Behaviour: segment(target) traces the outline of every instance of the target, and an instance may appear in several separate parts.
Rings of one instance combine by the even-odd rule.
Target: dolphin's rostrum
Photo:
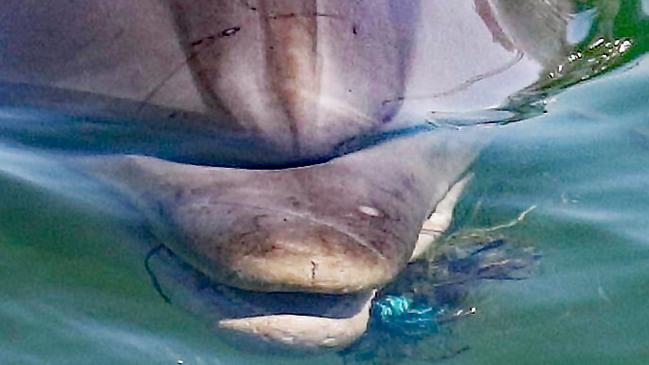
[[[213,158],[209,166],[166,160],[154,152],[146,154],[122,153],[117,147],[107,155],[77,158],[77,166],[131,199],[146,219],[159,244],[167,248],[167,269],[160,269],[162,290],[172,290],[170,297],[215,322],[216,327],[275,344],[307,349],[346,346],[365,331],[372,292],[390,281],[449,225],[451,213],[464,184],[466,170],[490,132],[481,128],[449,129],[424,128],[417,133],[401,133],[434,117],[433,112],[462,113],[501,106],[509,96],[534,83],[567,52],[566,25],[574,4],[569,1],[458,0],[453,2],[406,0],[245,0],[110,0],[70,1],[4,0],[0,5],[0,76],[4,105],[58,111],[70,116],[166,124],[239,138],[250,143],[234,152],[215,138],[208,148],[242,166],[256,165],[259,169],[243,169]],[[228,286],[253,292],[294,293],[294,300],[313,301],[309,313],[285,310],[231,314],[215,293],[228,292]],[[386,136],[346,153],[340,148],[366,136]],[[187,270],[198,272],[210,285],[202,286],[187,278]],[[340,307],[356,309],[344,315],[326,316]],[[433,236],[418,233],[429,216],[426,228]]]

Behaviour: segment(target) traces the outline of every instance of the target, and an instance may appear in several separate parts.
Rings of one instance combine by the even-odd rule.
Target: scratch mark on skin
[[[277,248],[274,245],[269,248],[264,248],[260,242],[267,239],[268,235],[265,233],[263,233],[262,226],[260,220],[270,216],[266,214],[259,214],[254,216],[252,220],[253,228],[239,235],[235,240],[241,245],[242,249],[246,248],[245,250],[244,256],[253,256],[256,254],[263,254],[272,251]],[[251,242],[248,237],[258,238],[252,241],[253,245],[245,248],[245,243]]]
[[[170,73],[166,75],[156,84],[153,87],[145,96],[141,102],[138,108],[137,113],[139,114],[151,100],[164,86],[164,85],[186,66],[188,62],[193,56],[192,54],[182,62],[175,66]]]
[[[339,15],[333,14],[315,12],[309,13],[298,13],[293,12],[289,13],[280,14],[282,13],[275,14],[271,13],[265,16],[265,18],[270,19],[290,18],[295,17],[326,17],[330,18],[343,19],[343,17]],[[258,7],[251,5],[249,1],[241,0],[242,6],[252,11],[258,11]]]
[[[517,51],[514,58],[502,66],[471,77],[458,85],[447,90],[436,93],[423,95],[404,96],[400,96],[393,99],[387,99],[382,102],[383,106],[393,103],[401,103],[407,99],[412,100],[416,100],[436,98],[445,97],[467,89],[478,82],[501,73],[509,69],[514,66],[523,59],[525,53]]]
[[[316,276],[316,273],[318,266],[317,262],[316,262],[312,260],[310,261],[312,266],[311,273],[311,279],[314,280],[315,280]]]
[[[229,28],[228,28],[224,30],[217,34],[213,34],[199,39],[190,43],[191,46],[194,47],[199,45],[207,41],[213,41],[219,38],[229,37],[235,34],[241,30],[241,27],[237,26]]]
[[[203,48],[198,50],[192,50],[191,54],[175,67],[156,84],[153,87],[145,96],[139,106],[137,113],[140,113],[152,98],[164,87],[166,83],[180,72],[189,62],[214,41],[219,38],[231,37],[241,30],[242,27],[236,26],[234,27],[228,28],[215,35],[210,35],[197,40],[190,43],[190,46],[193,48],[207,42],[211,42]]]
[[[344,19],[341,16],[333,14],[321,13],[314,12],[312,13],[300,14],[296,13],[278,14],[271,14],[266,16],[267,19],[274,19],[272,20],[285,18],[302,17],[306,18],[313,17],[322,17],[338,19]]]
[[[385,260],[384,255],[376,248],[360,236],[356,235],[338,224],[323,220],[311,215],[306,212],[302,212],[268,208],[267,211],[271,212],[275,212],[298,218],[311,220],[310,221],[333,229],[352,239],[355,242],[374,254],[378,259]],[[259,209],[259,207],[254,205],[242,203],[223,201],[219,201],[216,205],[248,208],[254,208]],[[385,215],[389,218],[389,216]]]
[[[337,18],[342,19],[342,17],[338,15],[332,14],[315,12],[309,13],[299,13],[292,12],[288,13],[280,14],[282,13],[275,14],[271,13],[265,16],[266,18],[275,19],[283,18],[300,17],[326,17]],[[249,1],[241,0],[242,6],[252,11],[258,11],[258,8],[256,6],[252,6]]]

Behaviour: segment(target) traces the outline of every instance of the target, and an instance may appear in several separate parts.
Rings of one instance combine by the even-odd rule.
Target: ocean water
[[[547,96],[543,115],[501,126],[497,137],[484,149],[473,167],[475,177],[457,208],[451,232],[480,227],[492,227],[511,220],[530,207],[536,207],[518,223],[501,231],[511,245],[534,248],[543,254],[537,272],[525,281],[484,280],[468,294],[464,304],[477,308],[477,314],[450,323],[446,331],[430,334],[444,350],[422,348],[403,352],[403,363],[490,364],[647,364],[649,360],[649,309],[645,308],[649,293],[649,170],[649,57],[641,55],[649,48],[646,1],[625,1],[614,26],[615,37],[633,39],[634,45],[618,69],[576,84],[570,79]],[[0,364],[13,364],[206,364],[343,364],[343,358],[337,354],[283,356],[251,353],[232,348],[220,340],[198,319],[163,301],[153,288],[139,256],[123,254],[144,238],[130,207],[110,199],[94,200],[92,192],[99,188],[76,180],[74,173],[31,150],[0,145],[0,203]],[[18,110],[0,110],[0,125],[25,116]]]
[[[488,226],[510,217],[532,205],[537,206],[523,221],[508,231],[510,239],[540,249],[543,253],[540,273],[531,279],[518,282],[493,282],[483,288],[476,301],[481,314],[458,324],[458,332],[472,349],[453,359],[448,363],[515,364],[644,364],[649,358],[649,333],[646,328],[649,312],[644,308],[648,293],[649,219],[645,212],[649,204],[649,155],[647,147],[649,60],[644,59],[636,69],[578,86],[557,98],[548,115],[512,126],[506,135],[490,146],[477,164],[477,181],[464,203],[466,223]],[[480,206],[475,212],[470,207]]]

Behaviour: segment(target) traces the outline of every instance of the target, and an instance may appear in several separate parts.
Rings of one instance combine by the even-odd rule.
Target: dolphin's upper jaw
[[[260,213],[250,218],[255,224],[235,228],[229,232],[230,242],[219,246],[231,249],[238,247],[248,247],[243,255],[239,252],[225,256],[231,258],[230,268],[232,277],[228,281],[234,285],[252,290],[273,290],[330,293],[347,293],[381,286],[392,278],[399,268],[384,257],[382,253],[367,242],[363,242],[363,237],[355,237],[353,233],[345,232],[329,224],[287,214],[252,208]]]
[[[215,281],[250,290],[273,291],[293,291],[323,293],[345,293],[379,287],[392,279],[408,262],[428,207],[421,201],[432,201],[425,195],[435,193],[424,184],[415,183],[413,176],[374,170],[352,170],[345,164],[353,160],[351,155],[330,163],[303,168],[267,171],[259,170],[241,170],[184,165],[146,157],[130,157],[113,164],[114,171],[103,171],[124,184],[153,226],[158,239],[185,260]],[[377,184],[374,180],[377,176],[381,181]]]
[[[176,203],[176,210],[170,213],[170,218],[178,228],[175,236],[180,240],[167,243],[184,255],[188,261],[215,281],[250,290],[271,291],[291,291],[321,293],[347,293],[379,287],[391,280],[406,263],[409,242],[399,242],[404,237],[397,237],[393,229],[383,228],[382,218],[368,215],[357,209],[344,213],[345,207],[341,207],[341,214],[347,215],[350,225],[342,226],[338,222],[315,218],[306,214],[294,211],[220,202],[216,202],[208,207],[195,205],[188,201]],[[397,248],[405,247],[402,252],[395,252]],[[357,228],[364,225],[364,229]]]

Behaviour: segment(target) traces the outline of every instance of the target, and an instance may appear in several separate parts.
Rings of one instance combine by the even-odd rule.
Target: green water
[[[467,299],[467,305],[476,306],[478,314],[453,323],[450,331],[439,335],[465,351],[438,362],[449,364],[643,364],[649,363],[649,309],[645,308],[649,293],[649,165],[649,59],[640,57],[647,49],[647,16],[637,10],[642,2],[622,2],[614,32],[617,37],[631,37],[635,42],[626,67],[573,87],[554,97],[545,116],[503,126],[499,135],[483,152],[474,166],[475,178],[457,209],[453,229],[494,226],[510,220],[530,206],[537,207],[520,223],[505,231],[509,241],[519,246],[533,246],[543,254],[539,273],[528,280],[483,282]],[[98,210],[96,202],[75,199],[9,174],[0,174],[0,364],[177,364],[180,359],[186,364],[342,364],[339,355],[276,357],[235,350],[214,337],[209,327],[180,308],[166,304],[152,288],[140,256],[123,254],[145,237],[128,217],[128,206]],[[405,363],[431,363],[413,354]],[[45,165],[38,167],[48,176]]]
[[[459,323],[458,333],[472,349],[449,361],[450,363],[515,364],[646,364],[649,357],[649,312],[645,307],[649,292],[647,262],[649,258],[649,219],[645,211],[649,205],[649,160],[647,130],[647,111],[649,66],[645,60],[637,70],[581,86],[559,97],[548,116],[514,126],[485,152],[477,165],[477,184],[464,202],[466,220],[477,225],[491,225],[532,205],[538,205],[525,221],[507,232],[512,240],[537,247],[544,253],[541,274],[530,280],[510,283],[494,282],[484,288],[475,300],[481,315]],[[467,213],[479,202],[480,207],[474,217]]]

